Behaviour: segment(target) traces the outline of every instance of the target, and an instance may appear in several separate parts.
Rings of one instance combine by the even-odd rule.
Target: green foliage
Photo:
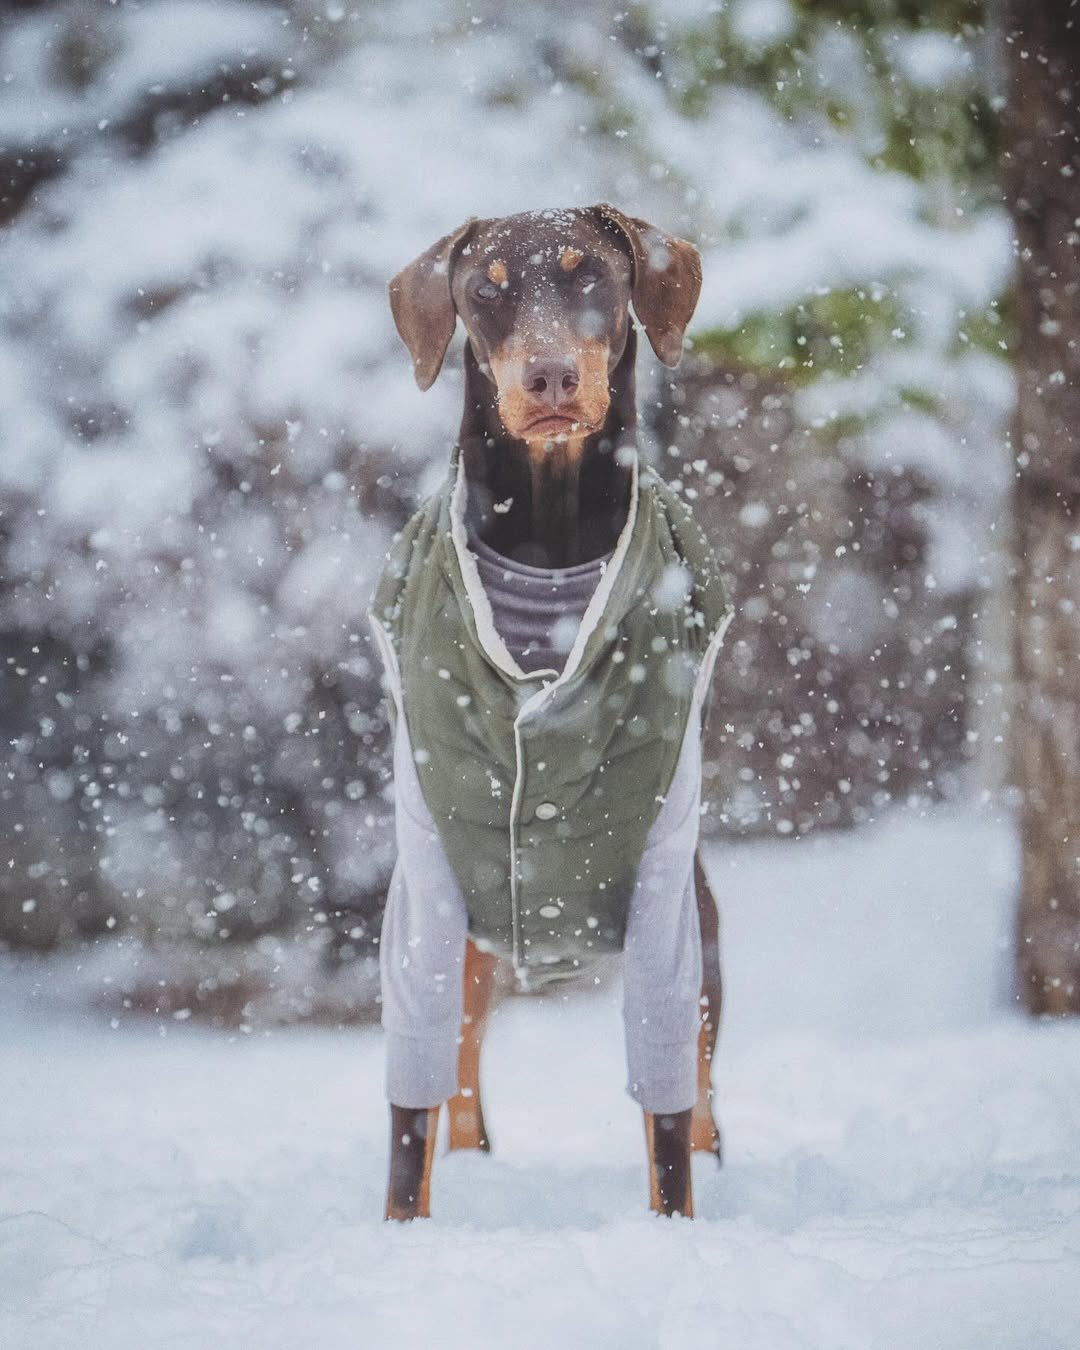
[[[735,330],[712,329],[694,335],[693,350],[721,366],[733,369],[772,369],[784,372],[793,383],[807,384],[827,374],[838,376],[851,374],[862,368],[878,349],[904,341],[907,333],[903,309],[895,293],[883,287],[855,287],[821,292],[781,312],[755,313]]]
[[[983,25],[985,6],[982,0],[791,0],[792,6],[809,16],[854,24],[870,29],[883,24],[918,31],[933,28],[952,33],[964,34]]]
[[[873,157],[874,165],[900,171],[921,180],[934,178],[968,180],[984,183],[992,179],[998,156],[998,123],[983,92],[966,88],[938,93],[897,86],[892,93],[886,144],[880,155]]]
[[[934,416],[939,415],[942,409],[940,399],[926,391],[915,387],[907,386],[902,386],[898,392],[901,403],[906,407],[914,411],[924,412]]]
[[[807,45],[814,29],[811,23],[800,23],[792,35],[781,42],[743,46],[735,37],[732,20],[728,12],[720,12],[703,24],[681,31],[675,42],[675,62],[667,81],[680,109],[688,116],[700,116],[708,107],[714,87],[723,84],[737,84],[769,91],[770,100],[784,112],[792,115],[814,102],[804,85],[804,72],[807,62]]]
[[[1002,301],[995,301],[984,309],[960,314],[954,351],[958,353],[973,349],[981,350],[1000,358],[1007,356],[1013,345],[1014,317],[1011,296]]]

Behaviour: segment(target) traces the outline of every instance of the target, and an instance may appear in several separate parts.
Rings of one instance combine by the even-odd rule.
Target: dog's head
[[[390,281],[390,300],[398,331],[412,354],[417,384],[426,391],[438,375],[457,320],[460,316],[481,373],[495,385],[500,419],[509,436],[531,443],[583,438],[602,427],[611,398],[610,377],[626,350],[630,303],[660,360],[671,367],[680,360],[685,330],[695,308],[701,285],[700,255],[692,245],[605,204],[586,208],[530,212],[499,219],[473,219],[441,239]]]

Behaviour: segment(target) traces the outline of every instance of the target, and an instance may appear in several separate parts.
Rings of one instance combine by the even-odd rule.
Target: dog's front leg
[[[644,1112],[650,1182],[650,1207],[653,1212],[667,1216],[678,1214],[693,1219],[693,1209],[690,1138],[693,1108],[679,1112],[670,1114]]]
[[[466,944],[463,986],[463,1012],[458,1063],[458,1091],[448,1102],[449,1126],[449,1146],[451,1151],[471,1148],[490,1153],[491,1143],[484,1119],[480,1090],[480,1055],[495,983],[497,956],[480,951],[471,939]]]
[[[401,1221],[430,1217],[430,1182],[440,1107],[415,1109],[391,1104],[390,1168],[385,1219]]]
[[[713,1103],[712,1066],[719,1029],[723,995],[720,955],[718,908],[698,851],[695,857],[695,888],[701,939],[703,972],[701,996],[702,1018],[698,1048],[698,1098],[693,1111],[691,1146],[693,1150],[713,1153],[718,1163],[722,1162],[723,1153],[721,1132],[716,1120]]]

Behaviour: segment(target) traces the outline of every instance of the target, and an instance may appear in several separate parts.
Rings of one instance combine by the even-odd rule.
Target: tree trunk
[[[1010,0],[1005,14],[1010,93],[1003,127],[1005,184],[1020,248],[1016,300],[1018,332],[1018,402],[1015,426],[1015,706],[1012,727],[1014,776],[1021,795],[1022,887],[1018,925],[1018,991],[1032,1013],[1080,1012],[1080,112],[1080,0]]]

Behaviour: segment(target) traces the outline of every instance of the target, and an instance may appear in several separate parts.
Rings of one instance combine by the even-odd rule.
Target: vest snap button
[[[559,813],[559,809],[554,803],[548,802],[542,802],[535,808],[535,818],[541,821],[549,821],[555,818]]]
[[[547,904],[540,907],[539,912],[540,916],[544,918],[551,919],[559,918],[561,914],[559,906]]]

